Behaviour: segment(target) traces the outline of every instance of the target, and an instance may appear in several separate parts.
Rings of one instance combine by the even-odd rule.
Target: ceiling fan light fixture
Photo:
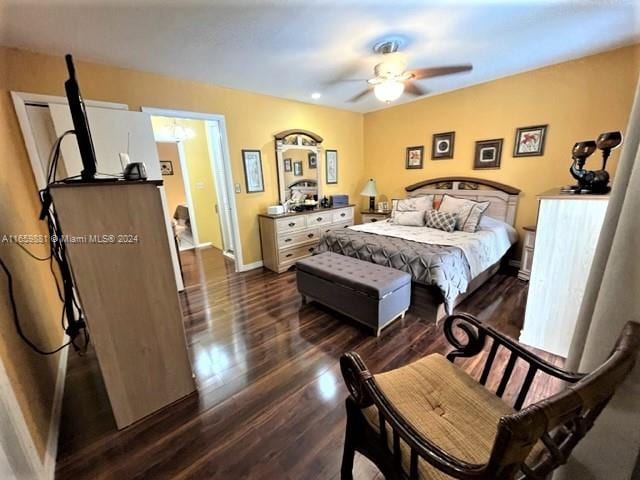
[[[386,80],[374,86],[374,93],[377,99],[383,102],[388,103],[392,102],[399,98],[404,91],[405,85],[401,82],[392,79]]]

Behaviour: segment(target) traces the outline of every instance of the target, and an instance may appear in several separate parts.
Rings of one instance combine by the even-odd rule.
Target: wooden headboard
[[[520,190],[514,187],[499,183],[494,181],[471,177],[442,177],[419,182],[405,187],[408,197],[415,197],[430,194],[434,194],[437,201],[445,194],[462,198],[467,198],[478,201],[489,201],[490,204],[485,214],[491,217],[505,222],[511,225],[515,224],[517,208]]]

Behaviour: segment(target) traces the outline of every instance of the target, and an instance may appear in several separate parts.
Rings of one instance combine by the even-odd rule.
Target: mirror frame
[[[306,150],[316,153],[317,161],[317,190],[318,200],[322,199],[322,190],[324,169],[322,153],[323,150],[321,145],[323,138],[311,131],[300,129],[290,129],[275,134],[275,143],[278,181],[279,189],[279,201],[282,205],[286,198],[286,185],[284,185],[284,153],[288,150],[298,149],[299,150]],[[310,138],[316,144],[311,146],[302,144],[302,137]],[[296,143],[290,144],[290,137],[296,137]]]

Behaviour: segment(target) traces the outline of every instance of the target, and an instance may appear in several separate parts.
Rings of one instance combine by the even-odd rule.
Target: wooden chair
[[[342,479],[351,479],[354,455],[357,450],[375,463],[387,479],[520,479],[541,480],[566,461],[572,450],[591,428],[595,420],[634,365],[640,343],[640,323],[630,322],[626,324],[611,355],[605,363],[590,374],[568,373],[539,358],[509,338],[467,314],[448,316],[444,324],[444,334],[454,348],[445,358],[437,354],[430,355],[414,363],[386,373],[372,375],[355,351],[341,356],[341,370],[350,393],[346,401],[347,425],[341,473]],[[550,397],[521,409],[537,372],[565,381],[566,388]],[[472,357],[482,352],[488,337],[492,342],[478,383],[453,363],[457,357]],[[527,371],[512,408],[502,398],[518,359],[526,363]],[[509,357],[495,394],[484,388],[499,348],[508,349]],[[454,332],[462,335],[462,341]]]

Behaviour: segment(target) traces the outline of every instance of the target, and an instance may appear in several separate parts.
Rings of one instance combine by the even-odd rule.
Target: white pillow
[[[457,219],[456,229],[466,232],[472,233],[476,232],[478,225],[483,214],[489,206],[490,201],[478,202],[472,200],[454,197],[444,194],[439,209],[439,211],[455,214]]]
[[[398,211],[392,223],[407,226],[414,226],[421,227],[425,225],[425,211]]]
[[[433,209],[434,195],[426,195],[422,196],[404,199],[392,199],[392,211],[391,218],[395,219],[397,212],[404,211],[420,211],[424,214],[425,212]]]

